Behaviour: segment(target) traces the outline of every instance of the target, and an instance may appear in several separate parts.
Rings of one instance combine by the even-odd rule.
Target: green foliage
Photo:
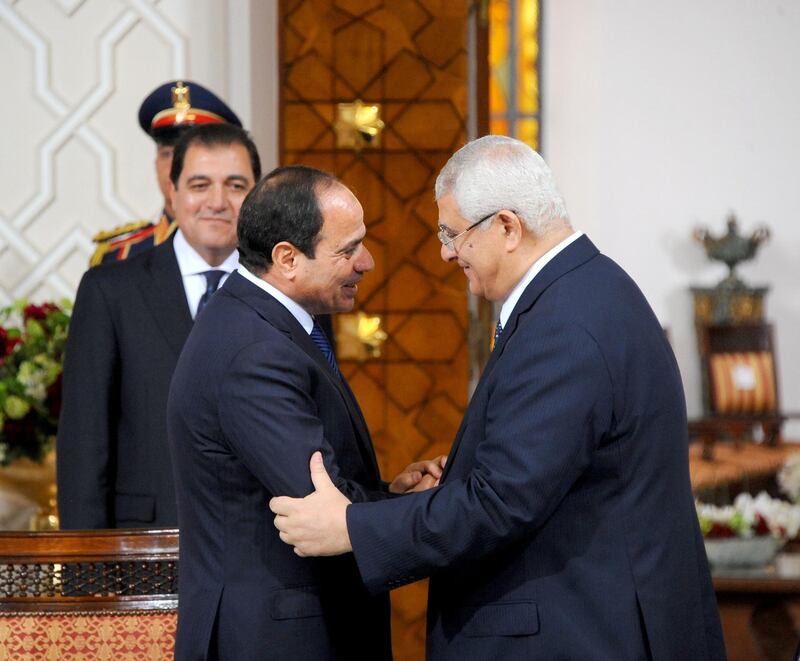
[[[56,430],[61,397],[60,391],[63,356],[69,324],[71,304],[67,301],[32,306],[24,299],[0,310],[0,465],[4,465],[22,456],[40,461],[51,446]]]

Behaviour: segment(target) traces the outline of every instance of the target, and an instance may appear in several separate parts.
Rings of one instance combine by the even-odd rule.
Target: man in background
[[[169,195],[178,229],[167,241],[130,259],[90,269],[82,278],[74,307],[65,354],[62,407],[57,442],[58,497],[61,526],[66,529],[177,526],[174,482],[166,436],[166,402],[171,375],[195,317],[218,287],[238,265],[236,228],[240,205],[261,174],[257,149],[245,131],[231,124],[219,123],[197,127],[185,133],[177,144],[171,166]]]
[[[692,659],[696,661],[725,658],[719,618],[689,482],[687,423],[680,372],[660,324],[634,282],[571,224],[548,167],[535,151],[510,137],[486,136],[463,147],[447,162],[436,183],[442,258],[463,268],[471,293],[502,304],[495,345],[450,452],[440,487],[383,503],[351,503],[331,484],[316,452],[311,461],[316,492],[304,499],[276,498],[271,504],[281,537],[304,556],[352,552],[367,590],[374,595],[429,575],[428,660],[502,659]]]
[[[177,364],[169,396],[168,425],[177,489],[181,536],[178,626],[175,659],[391,660],[388,595],[370,596],[359,579],[353,556],[304,561],[282,542],[266,515],[269,498],[276,493],[307,494],[312,488],[307,469],[310,452],[323,447],[333,479],[352,500],[383,499],[440,477],[442,459],[412,464],[389,485],[382,484],[373,447],[362,413],[332,354],[329,342],[316,321],[319,314],[352,311],[360,280],[375,264],[364,242],[363,209],[352,193],[331,175],[309,167],[291,166],[272,171],[250,194],[242,207],[238,230],[241,267],[211,301],[193,329]]]
[[[175,145],[182,134],[193,127],[206,124],[228,123],[241,128],[242,124],[234,112],[213,92],[193,81],[170,81],[154,89],[144,100],[139,108],[138,119],[141,129],[156,142],[155,170],[158,186],[163,198],[162,210],[154,221],[143,220],[131,222],[108,231],[100,232],[93,237],[97,247],[90,261],[90,265],[120,261],[158,245],[168,239],[177,227],[170,197],[170,171]]]
[[[138,112],[139,125],[145,133],[153,139],[156,147],[155,170],[158,186],[163,198],[163,208],[158,217],[152,221],[146,220],[135,221],[107,231],[100,232],[93,237],[97,246],[90,260],[90,266],[123,260],[148,250],[168,240],[177,228],[174,211],[170,197],[170,173],[175,145],[185,132],[196,126],[225,123],[242,128],[242,123],[232,109],[215,93],[196,82],[176,80],[165,83],[153,90],[143,101]],[[333,324],[330,315],[321,315],[319,319],[320,325],[335,347]]]

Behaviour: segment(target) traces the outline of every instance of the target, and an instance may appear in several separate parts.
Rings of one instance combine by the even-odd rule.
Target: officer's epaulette
[[[128,223],[110,230],[98,232],[93,238],[96,248],[90,259],[90,267],[109,261],[119,261],[126,258],[130,252],[130,245],[139,242],[144,238],[152,235],[157,226],[147,220],[141,220]]]
[[[145,219],[124,224],[109,230],[104,230],[96,233],[92,238],[93,242],[98,243],[112,239],[119,238],[126,234],[137,231],[152,224],[151,221]]]
[[[95,236],[96,249],[90,260],[90,267],[103,263],[122,261],[134,255],[138,254],[167,241],[177,228],[177,223],[163,213],[157,223],[146,221],[139,221],[127,224],[106,232],[102,232]],[[100,239],[102,235],[110,238]]]

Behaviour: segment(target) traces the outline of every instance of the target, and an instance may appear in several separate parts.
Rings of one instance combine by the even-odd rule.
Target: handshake
[[[346,511],[351,502],[332,482],[323,463],[321,452],[313,452],[310,462],[310,471],[314,492],[303,498],[275,497],[270,500],[269,507],[275,515],[274,524],[282,541],[294,547],[295,553],[301,557],[339,555],[352,550],[347,528]],[[438,485],[441,478],[447,457],[443,455],[434,459],[412,463],[396,476],[389,486],[389,491],[394,494],[405,494],[424,491]]]

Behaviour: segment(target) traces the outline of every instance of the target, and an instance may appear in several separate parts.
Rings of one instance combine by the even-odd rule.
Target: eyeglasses
[[[452,236],[447,232],[450,232],[449,228],[443,225],[438,225],[438,231],[437,236],[440,241],[447,249],[455,252],[454,243],[456,239],[464,235],[482,223],[494,217],[499,211],[495,211],[477,221],[458,234]]]

